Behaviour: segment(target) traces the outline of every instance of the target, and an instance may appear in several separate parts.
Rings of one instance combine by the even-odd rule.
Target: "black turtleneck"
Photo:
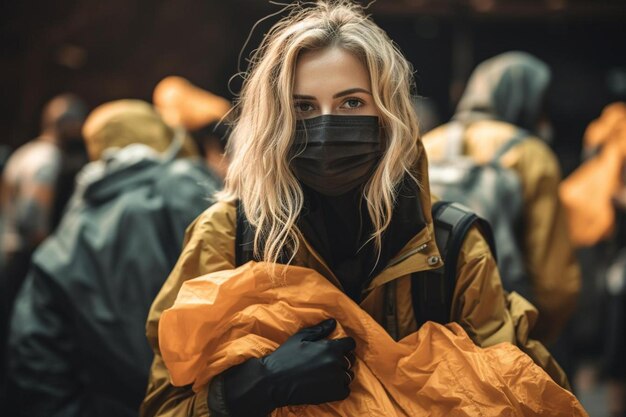
[[[415,183],[409,179],[405,179],[401,185],[394,208],[390,225],[383,235],[380,257],[377,262],[377,252],[373,240],[368,241],[373,229],[366,205],[362,197],[362,191],[360,187],[339,196],[328,196],[322,195],[304,186],[305,199],[304,208],[299,220],[298,224],[304,236],[327,263],[342,285],[346,293],[356,302],[360,302],[362,290],[388,263],[406,244],[412,238],[426,225],[419,200],[419,189]]]

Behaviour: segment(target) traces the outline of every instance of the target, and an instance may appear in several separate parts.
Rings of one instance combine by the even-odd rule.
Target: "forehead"
[[[298,94],[318,96],[327,93],[331,94],[351,88],[357,88],[371,89],[369,73],[365,65],[353,54],[339,47],[332,47],[302,53],[298,59],[295,70],[294,93]]]

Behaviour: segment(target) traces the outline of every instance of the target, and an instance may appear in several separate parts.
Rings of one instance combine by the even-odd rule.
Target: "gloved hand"
[[[350,337],[332,340],[326,339],[336,327],[336,320],[328,319],[315,326],[303,329],[292,336],[274,352],[267,356],[257,359],[251,359],[224,372],[223,377],[225,400],[231,416],[265,416],[278,407],[289,405],[318,404],[346,399],[350,392],[349,386],[354,376],[350,369],[356,342]]]

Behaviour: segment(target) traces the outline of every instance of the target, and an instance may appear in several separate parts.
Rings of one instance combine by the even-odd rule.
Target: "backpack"
[[[444,266],[431,270],[413,273],[411,277],[411,295],[415,318],[419,329],[426,321],[433,321],[442,324],[450,323],[450,314],[453,294],[456,282],[457,261],[466,236],[472,226],[477,226],[487,242],[496,259],[495,245],[490,225],[462,204],[438,201],[433,205],[432,212],[435,230],[435,238],[437,246],[444,262]],[[237,205],[237,218],[235,242],[235,263],[237,267],[255,259],[253,252],[254,229],[248,223],[241,205],[238,200]],[[384,306],[386,314],[386,328],[394,339],[398,339],[397,334],[395,308],[395,302],[388,302],[395,299],[395,292],[387,290],[385,296]]]
[[[519,241],[521,234],[523,199],[522,186],[518,174],[511,169],[503,167],[500,163],[502,156],[525,139],[529,134],[521,129],[503,145],[497,151],[489,162],[480,165],[470,157],[463,155],[464,134],[465,130],[461,123],[452,123],[448,129],[448,134],[445,146],[445,155],[443,159],[429,162],[429,179],[432,193],[443,200],[461,203],[489,222],[492,228],[498,253],[498,263],[504,289],[510,292],[515,291],[527,299],[532,301],[531,285],[526,273]]]

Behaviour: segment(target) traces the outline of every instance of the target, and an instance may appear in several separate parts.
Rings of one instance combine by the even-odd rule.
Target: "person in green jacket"
[[[160,117],[150,104],[137,100],[121,100],[102,105],[93,111],[86,121],[83,132],[92,162],[81,171],[67,212],[58,228],[35,253],[30,271],[16,303],[10,329],[8,370],[10,397],[14,400],[15,413],[5,415],[86,417],[103,416],[136,416],[145,391],[152,354],[143,330],[149,307],[180,253],[185,229],[192,220],[211,204],[209,197],[218,189],[221,181],[197,158],[176,158],[182,148],[182,140]]]

